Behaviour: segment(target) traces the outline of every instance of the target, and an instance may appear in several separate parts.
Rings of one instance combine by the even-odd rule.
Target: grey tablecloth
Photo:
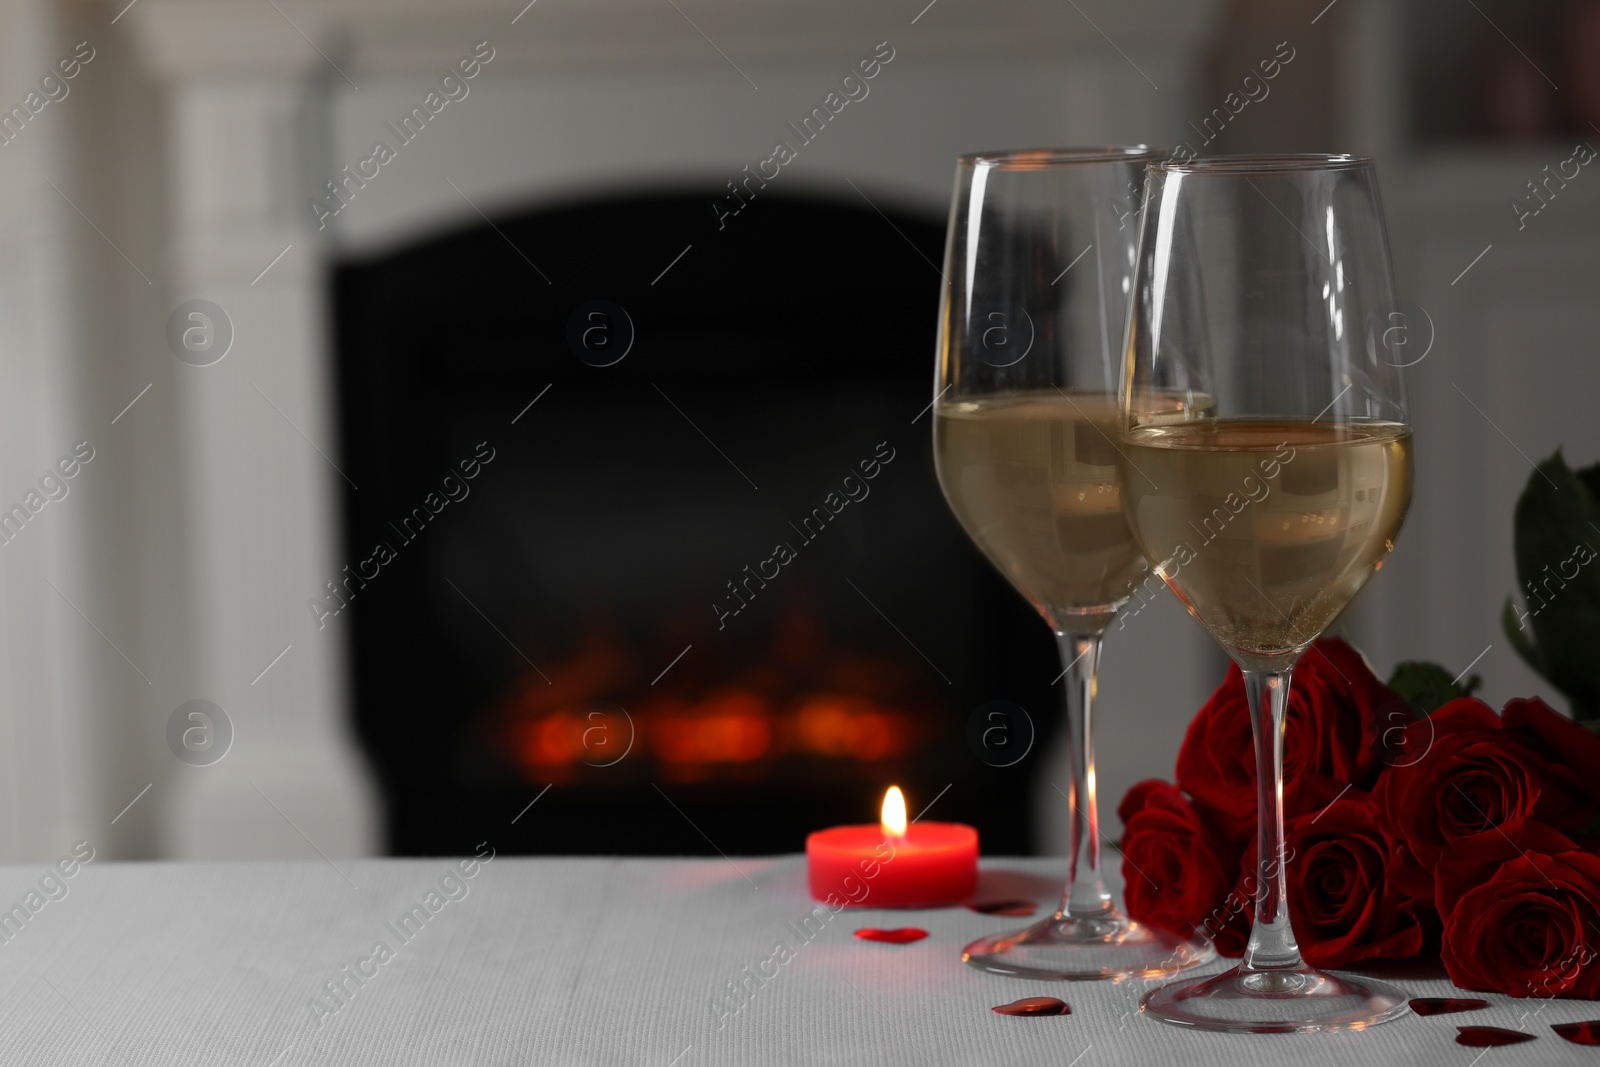
[[[463,876],[452,860],[225,864],[88,864],[67,880],[30,867],[0,867],[0,905],[19,904],[0,930],[0,1063],[295,1067],[299,1065],[612,1064],[689,1067],[711,1064],[1147,1064],[1447,1064],[1468,1067],[1482,1052],[1452,1043],[1458,1022],[1526,1027],[1539,1040],[1483,1053],[1483,1064],[1600,1063],[1600,1050],[1571,1046],[1549,1031],[1549,1023],[1600,1017],[1600,1004],[1490,999],[1491,1009],[1463,1016],[1409,1017],[1358,1035],[1236,1037],[1178,1031],[1136,1013],[1142,984],[1024,982],[976,973],[958,962],[959,946],[978,935],[1019,922],[962,910],[841,912],[807,942],[794,927],[809,911],[802,858],[715,860],[525,860],[499,857]],[[988,860],[985,893],[1052,899],[1060,862]],[[1031,994],[1060,996],[1073,1006],[1068,1017],[1020,1018],[993,1015],[991,1006]],[[907,926],[927,928],[930,938],[903,947],[857,941],[854,928]],[[773,974],[735,1013],[723,998],[747,968]],[[1400,979],[1417,996],[1453,992],[1437,973]],[[778,963],[773,950],[781,941],[793,956]]]

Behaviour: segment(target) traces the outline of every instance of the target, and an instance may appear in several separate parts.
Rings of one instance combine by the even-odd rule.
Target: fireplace
[[[943,222],[827,199],[761,199],[719,228],[710,196],[662,195],[579,203],[486,223],[338,269],[335,281],[345,560],[316,612],[343,618],[351,636],[356,730],[380,781],[391,853],[452,853],[491,836],[502,850],[573,853],[746,853],[801,849],[807,828],[872,818],[884,787],[897,782],[937,817],[975,822],[994,851],[1029,850],[1029,759],[1001,769],[967,744],[967,720],[987,700],[1007,700],[1030,711],[1041,751],[1054,722],[1053,649],[1046,630],[969,544],[946,509],[932,472],[927,411]]]

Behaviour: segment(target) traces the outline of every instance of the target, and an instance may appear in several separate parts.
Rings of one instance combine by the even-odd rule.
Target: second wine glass
[[[948,502],[967,534],[1049,624],[1061,650],[1072,767],[1070,876],[1056,913],[1033,926],[975,941],[962,952],[967,964],[994,973],[1045,979],[1089,979],[1164,975],[1211,957],[1211,946],[1131,921],[1117,909],[1101,878],[1092,718],[1102,634],[1145,568],[1124,516],[1115,442],[1118,380],[1147,163],[1166,155],[1146,148],[1111,148],[974,154],[960,158],[945,263],[947,285],[941,311],[934,419],[936,467]]]
[[[1254,923],[1241,965],[1222,974],[1168,984],[1145,996],[1142,1010],[1174,1025],[1233,1032],[1302,1032],[1361,1029],[1405,1013],[1406,994],[1381,981],[1320,971],[1302,960],[1291,924],[1284,816],[1317,814],[1309,795],[1283,780],[1283,742],[1292,670],[1392,552],[1412,496],[1412,441],[1400,372],[1382,341],[1397,303],[1375,167],[1370,159],[1345,156],[1266,156],[1161,163],[1152,166],[1122,394],[1126,514],[1152,566],[1243,672],[1255,740],[1258,834],[1251,888]],[[1196,397],[1181,419],[1171,417],[1174,394]]]

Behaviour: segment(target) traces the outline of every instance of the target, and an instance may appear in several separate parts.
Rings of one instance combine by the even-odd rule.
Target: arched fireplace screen
[[[807,828],[872,819],[884,787],[901,783],[915,809],[943,794],[929,816],[977,823],[989,852],[1028,851],[1030,778],[1055,723],[1054,652],[1046,631],[959,533],[932,475],[928,405],[943,242],[942,220],[879,213],[864,203],[764,198],[719,221],[706,196],[610,199],[503,219],[340,268],[334,279],[346,566],[313,614],[349,635],[357,732],[383,788],[389,851],[408,855],[458,852],[491,835],[502,850],[551,853],[756,853],[800,850]],[[986,764],[966,739],[973,709],[999,698],[1025,707],[1039,731],[1032,754],[1010,768]]]

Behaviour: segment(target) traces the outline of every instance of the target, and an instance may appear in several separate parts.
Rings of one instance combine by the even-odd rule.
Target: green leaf
[[[1600,501],[1600,462],[1575,471],[1575,475],[1584,485],[1595,500]]]
[[[1523,613],[1517,611],[1512,599],[1507,597],[1502,614],[1502,627],[1512,646],[1526,663],[1539,674],[1544,674],[1544,667],[1538,648],[1534,645],[1526,628]]]
[[[1588,837],[1600,834],[1600,813],[1597,813],[1586,825],[1579,830],[1577,836],[1582,837]]]
[[[1600,713],[1600,578],[1600,465],[1577,473],[1567,466],[1559,450],[1536,469],[1519,498],[1514,515],[1515,555],[1526,616],[1511,619],[1519,631],[1532,633],[1534,654],[1507,628],[1514,646],[1540,673],[1569,698],[1575,717],[1588,719]]]
[[[1416,710],[1419,718],[1452,700],[1470,695],[1482,681],[1474,675],[1465,686],[1458,685],[1446,669],[1434,663],[1423,661],[1405,661],[1397,665],[1387,684],[1393,690]]]

